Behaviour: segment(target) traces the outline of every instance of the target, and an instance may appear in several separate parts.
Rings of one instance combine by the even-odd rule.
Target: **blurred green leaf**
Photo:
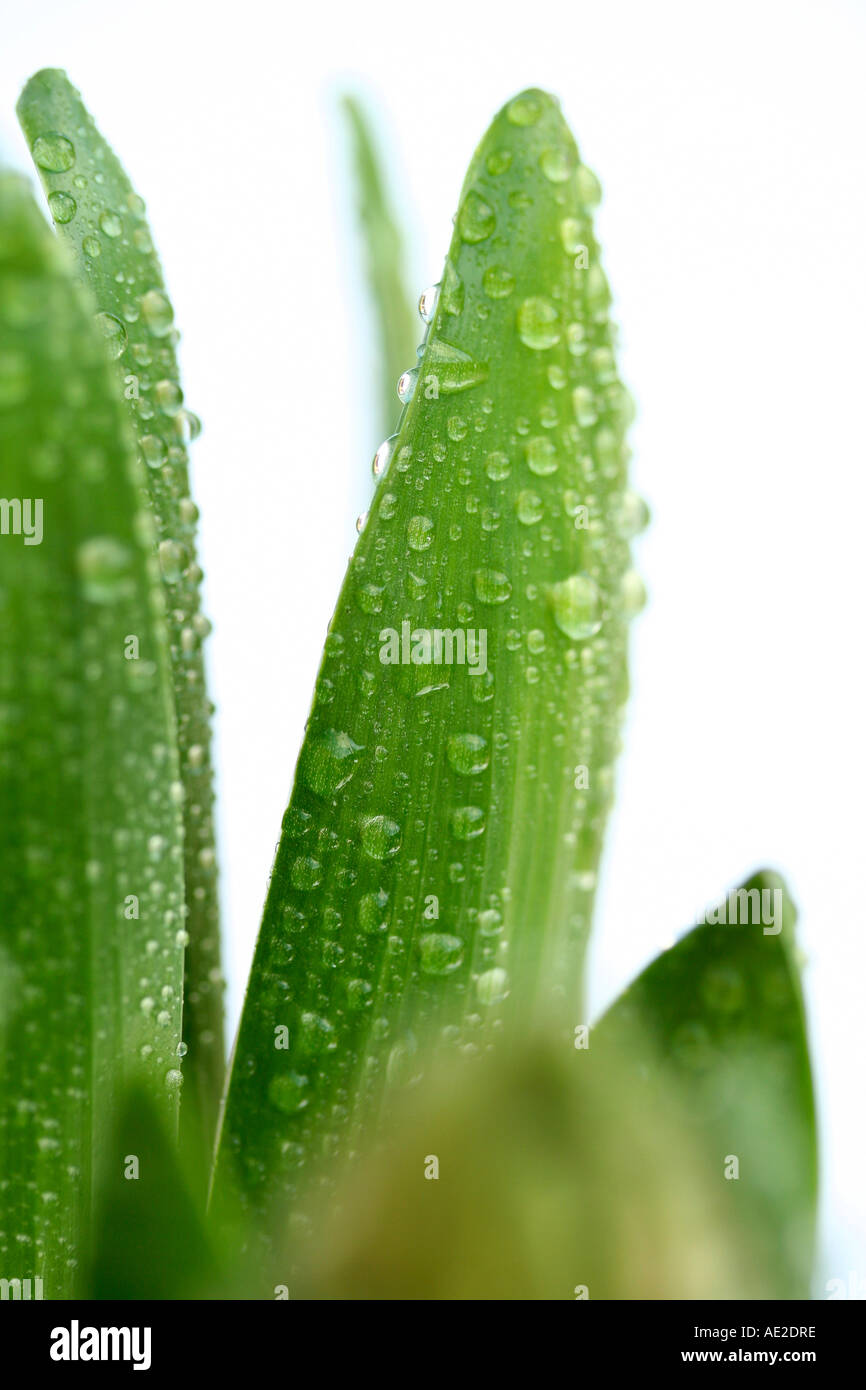
[[[698,926],[648,966],[605,1015],[591,1037],[594,1053],[613,1047],[632,1056],[636,1081],[644,1087],[650,1104],[658,1090],[675,1088],[682,1096],[690,1127],[706,1154],[706,1172],[724,1191],[732,1222],[746,1222],[751,1233],[755,1270],[762,1278],[762,1297],[808,1298],[814,1251],[817,1187],[815,1112],[803,1003],[794,937],[796,914],[783,879],[765,870],[743,883]]]
[[[554,990],[569,1002],[577,998],[627,685],[625,642],[641,589],[629,567],[629,538],[642,519],[642,505],[625,489],[630,402],[616,374],[608,291],[590,221],[599,192],[552,97],[532,90],[511,101],[495,119],[471,163],[419,372],[402,383],[408,406],[336,606],[274,868],[235,1053],[217,1166],[216,1196],[236,1184],[266,1226],[271,1203],[290,1196],[321,1154],[354,1146],[387,1085],[413,1074],[419,1037],[435,1028],[454,1046],[486,1047],[511,1015],[548,1010]],[[439,662],[431,661],[437,630],[442,636]]]
[[[345,1165],[335,1191],[315,1204],[309,1225],[289,1237],[285,1277],[294,1299],[552,1300],[745,1298],[762,1296],[761,1278],[753,1263],[749,1229],[725,1203],[718,1172],[711,1173],[674,1094],[659,1088],[652,1098],[614,1051],[575,1051],[568,1037],[545,1034],[521,1037],[495,1054],[465,1060],[454,1054],[421,1077],[403,1098],[387,1136]]]
[[[164,585],[179,744],[184,826],[184,863],[187,917],[175,925],[188,934],[184,992],[185,1090],[184,1123],[203,1128],[205,1153],[214,1129],[224,1073],[223,1029],[209,707],[201,644],[210,627],[200,608],[201,571],[196,560],[197,509],[190,499],[187,446],[201,425],[184,406],[176,350],[178,336],[158,257],[154,251],[144,203],[63,71],[45,68],[27,82],[17,108],[60,237],[71,250],[79,274],[96,298],[105,339],[121,375],[117,390],[126,401],[145,468],[150,501],[156,521],[156,546]]]
[[[350,134],[356,182],[358,220],[363,239],[370,298],[377,319],[379,340],[378,401],[379,439],[390,435],[397,422],[399,407],[396,396],[396,383],[403,371],[415,362],[418,333],[417,317],[406,285],[403,237],[386,188],[386,180],[372,122],[363,102],[356,95],[346,94],[341,105]]]
[[[0,844],[0,1183],[4,1207],[0,1268],[4,1277],[41,1277],[47,1299],[71,1296],[88,1257],[87,1235],[92,1189],[106,1158],[106,1132],[119,1086],[135,1076],[174,1122],[177,1111],[183,948],[177,937],[183,904],[182,841],[176,744],[162,598],[151,549],[143,473],[108,359],[96,304],[73,280],[67,253],[52,236],[22,179],[0,174],[0,450],[3,460],[0,542],[0,792],[5,822]]]

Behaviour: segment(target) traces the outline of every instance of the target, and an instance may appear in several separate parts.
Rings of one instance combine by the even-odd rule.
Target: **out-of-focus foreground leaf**
[[[815,1111],[804,1011],[794,937],[796,914],[783,880],[771,872],[760,872],[741,885],[698,926],[647,967],[601,1021],[592,1036],[592,1049],[618,1048],[636,1054],[645,1038],[647,1057],[637,1056],[635,1078],[646,1090],[650,1104],[658,1088],[675,1087],[683,1097],[692,1131],[705,1150],[708,1177],[719,1180],[733,1221],[745,1221],[751,1230],[755,1269],[761,1276],[762,1297],[808,1298],[814,1252],[817,1188]]]
[[[511,101],[495,119],[471,163],[436,305],[421,361],[400,383],[407,407],[336,607],[276,859],[235,1053],[217,1167],[217,1192],[237,1182],[250,1207],[264,1215],[273,1197],[290,1195],[320,1154],[352,1147],[385,1086],[413,1074],[419,1038],[433,1029],[453,1049],[486,1047],[515,1012],[548,1011],[553,995],[576,1002],[625,699],[627,622],[639,604],[640,586],[629,566],[629,537],[642,519],[642,506],[626,489],[628,397],[616,374],[607,285],[590,223],[599,192],[552,97],[532,90]]]
[[[207,1230],[196,1196],[198,1180],[189,1181],[182,1167],[182,1155],[148,1096],[133,1086],[124,1097],[116,1124],[110,1136],[113,1156],[96,1196],[94,1256],[84,1297],[100,1299],[156,1300],[231,1297],[226,1266],[218,1254],[219,1233]]]
[[[542,1034],[473,1061],[452,1056],[418,1083],[393,1116],[394,1132],[360,1162],[348,1165],[336,1190],[314,1215],[312,1236],[289,1243],[284,1276],[293,1298],[462,1300],[722,1298],[760,1296],[760,1279],[752,1265],[749,1232],[735,1212],[733,1221],[715,1173],[712,1178],[673,1094],[656,1093],[652,1105],[643,1087],[612,1052],[575,1051],[568,1039]]]
[[[363,239],[370,300],[377,319],[379,342],[377,381],[379,438],[390,435],[398,418],[399,406],[395,399],[395,385],[399,376],[414,356],[417,338],[417,320],[411,298],[406,287],[403,238],[387,192],[384,171],[370,119],[360,99],[348,93],[343,99],[342,106],[351,137],[357,192],[358,218]]]
[[[807,1298],[813,1245],[816,1165],[813,1102],[799,982],[793,948],[794,913],[780,878],[764,872],[735,890],[740,922],[747,901],[757,925],[717,924],[719,910],[648,967],[578,1047],[567,1034],[517,1037],[493,1058],[457,1061],[422,1073],[378,1143],[349,1164],[313,1221],[309,1239],[288,1238],[274,1272],[292,1285],[292,1297],[466,1299],[572,1298],[721,1299]]]
[[[67,253],[52,236],[23,180],[5,173],[0,178],[0,446],[3,498],[0,504],[0,906],[0,1185],[3,1201],[0,1270],[5,1278],[42,1278],[45,1298],[69,1297],[89,1256],[84,1239],[94,1184],[107,1157],[105,1139],[118,1086],[135,1076],[175,1120],[180,1074],[183,879],[180,793],[162,597],[152,555],[143,474],[91,300],[74,282]]]
[[[71,249],[80,277],[90,286],[100,312],[100,322],[111,356],[115,358],[144,463],[150,500],[157,526],[156,544],[165,593],[183,789],[186,919],[177,925],[188,934],[184,996],[184,1117],[213,1133],[224,1073],[222,1000],[210,744],[210,708],[205,683],[202,642],[210,627],[200,608],[201,571],[196,560],[197,509],[190,498],[187,445],[200,429],[197,418],[184,408],[176,351],[178,333],[141,199],[64,72],[47,68],[29,80],[16,108],[59,234]]]

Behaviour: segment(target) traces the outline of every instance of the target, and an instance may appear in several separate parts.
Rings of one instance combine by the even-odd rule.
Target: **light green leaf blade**
[[[66,250],[53,238],[22,179],[0,174],[0,452],[4,461],[0,549],[0,798],[4,811],[0,851],[0,1177],[4,1209],[0,1261],[4,1277],[40,1277],[45,1298],[70,1297],[88,1257],[86,1229],[117,1088],[130,1077],[141,1081],[162,1111],[176,1122],[183,954],[178,935],[183,902],[182,843],[177,755],[162,597],[151,548],[143,474],[90,297],[75,283]]]
[[[72,252],[79,274],[96,297],[110,351],[114,356],[146,471],[166,600],[180,754],[185,840],[186,922],[177,924],[188,932],[184,995],[185,1085],[184,1116],[202,1124],[206,1135],[214,1129],[224,1073],[223,1027],[210,739],[210,707],[206,690],[202,643],[209,629],[200,601],[201,572],[196,559],[197,510],[190,498],[187,445],[199,430],[198,421],[182,404],[173,313],[141,199],[64,72],[48,68],[36,74],[24,87],[17,109],[59,233]]]
[[[218,1158],[216,1191],[238,1183],[250,1206],[264,1213],[274,1198],[295,1192],[301,1168],[353,1141],[357,1117],[375,1106],[385,1081],[411,1077],[417,1039],[433,1027],[458,1046],[483,1046],[510,1013],[550,1008],[552,982],[571,1007],[577,998],[626,690],[626,638],[637,585],[629,572],[628,535],[639,509],[625,489],[628,398],[615,372],[608,291],[590,221],[599,186],[584,166],[554,99],[528,91],[498,114],[470,166],[441,290],[413,393],[337,604],[274,868],[235,1053]],[[404,662],[406,630],[442,631],[441,662]]]
[[[370,117],[359,97],[348,93],[342,100],[342,108],[351,138],[356,183],[357,213],[363,239],[370,298],[377,320],[379,343],[377,380],[379,433],[380,440],[390,435],[397,421],[399,409],[395,396],[395,383],[415,354],[417,319],[406,285],[403,237],[388,194],[381,156]]]
[[[604,1016],[592,1035],[592,1052],[618,1050],[632,1056],[632,1063],[651,1099],[656,1088],[675,1087],[684,1099],[692,1130],[705,1149],[707,1175],[724,1191],[732,1222],[746,1223],[751,1233],[754,1272],[761,1285],[757,1297],[808,1298],[814,1251],[817,1190],[815,1110],[804,1011],[794,933],[796,914],[786,887],[778,876],[766,870],[748,879],[700,924],[649,965]]]

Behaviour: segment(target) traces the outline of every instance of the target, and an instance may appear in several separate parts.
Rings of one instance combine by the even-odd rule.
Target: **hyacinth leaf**
[[[42,1298],[73,1295],[89,1258],[87,1235],[94,1188],[110,1159],[105,1138],[120,1088],[135,1078],[170,1126],[177,1122],[184,948],[179,933],[183,900],[181,795],[163,599],[152,546],[143,469],[107,353],[96,303],[76,281],[67,250],[54,238],[23,179],[5,173],[0,178],[0,435],[4,496],[0,504],[0,792],[5,820],[0,852],[0,1178],[4,1211],[0,1264],[5,1278],[42,1279]]]
[[[224,1072],[222,998],[210,742],[210,706],[206,689],[202,643],[210,628],[200,601],[201,571],[196,560],[197,510],[190,497],[188,445],[200,428],[197,418],[184,407],[177,358],[174,316],[145,215],[145,205],[64,72],[46,68],[25,85],[17,109],[59,236],[71,250],[80,278],[88,284],[97,303],[107,347],[119,370],[118,387],[130,416],[145,469],[151,508],[156,521],[156,545],[165,593],[183,792],[186,921],[177,923],[188,934],[184,994],[184,1116],[207,1136],[214,1131]]]
[[[542,1031],[481,1057],[443,1056],[395,1105],[385,1138],[340,1171],[336,1192],[318,1197],[308,1234],[295,1235],[271,1268],[270,1279],[285,1270],[295,1298],[458,1301],[723,1299],[762,1298],[767,1290],[754,1259],[749,1226],[728,1208],[716,1170],[711,1174],[676,1094],[658,1088],[651,1096],[630,1066],[612,1051],[576,1051],[567,1037]]]
[[[651,1101],[658,1088],[675,1087],[683,1097],[692,1132],[704,1147],[706,1171],[724,1194],[730,1224],[746,1222],[751,1232],[754,1269],[761,1274],[761,1297],[808,1299],[814,1254],[817,1189],[815,1109],[798,960],[794,939],[796,913],[782,878],[766,871],[755,874],[706,915],[706,919],[650,964],[609,1010],[592,1034],[593,1053],[616,1049],[632,1058],[632,1068]]]
[[[356,187],[358,222],[364,249],[370,300],[377,322],[379,343],[377,381],[379,437],[390,435],[398,419],[399,405],[395,397],[394,385],[415,352],[417,320],[406,284],[403,236],[388,194],[382,160],[371,120],[363,102],[356,95],[348,94],[342,100],[342,108],[350,134]]]
[[[499,112],[470,164],[440,288],[421,297],[428,330],[420,360],[399,380],[404,409],[397,435],[380,458],[380,479],[332,620],[271,880],[236,1048],[217,1160],[215,1194],[236,1187],[250,1210],[266,1219],[273,1201],[292,1200],[319,1156],[352,1149],[387,1091],[414,1076],[416,1053],[431,1030],[453,1048],[484,1046],[512,1015],[548,1010],[555,999],[579,1009],[582,967],[627,686],[626,653],[629,618],[639,605],[640,585],[630,567],[629,539],[643,519],[643,507],[627,489],[625,434],[632,406],[616,372],[608,290],[591,224],[599,184],[582,162],[555,99],[529,90]]]

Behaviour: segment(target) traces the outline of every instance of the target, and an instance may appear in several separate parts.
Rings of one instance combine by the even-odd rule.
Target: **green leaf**
[[[90,1298],[128,1300],[213,1298],[230,1297],[226,1267],[216,1247],[213,1233],[207,1230],[195,1195],[200,1180],[185,1173],[178,1149],[147,1094],[132,1086],[123,1100],[111,1138],[111,1160],[104,1173],[95,1204],[94,1256],[85,1295]]]
[[[607,287],[590,221],[599,185],[582,163],[555,100],[536,90],[515,98],[496,118],[471,163],[430,331],[393,452],[353,556],[332,623],[272,877],[235,1053],[217,1167],[216,1194],[237,1182],[249,1206],[265,1214],[272,1200],[291,1193],[319,1155],[351,1146],[386,1083],[412,1076],[419,1039],[433,1027],[456,1047],[486,1046],[510,1014],[549,1009],[552,993],[576,1001],[627,686],[625,641],[639,586],[629,567],[629,536],[642,509],[625,487],[628,398],[616,374]],[[430,635],[412,662],[402,634],[422,630]],[[446,632],[435,660],[435,631]]]
[[[72,251],[79,274],[95,295],[109,351],[116,361],[141,454],[157,530],[156,541],[166,599],[183,794],[184,852],[187,921],[176,925],[188,933],[184,991],[185,1089],[184,1116],[208,1133],[214,1129],[224,1073],[223,1033],[209,713],[201,642],[210,627],[200,608],[201,571],[196,560],[197,509],[190,499],[187,444],[201,426],[182,403],[173,313],[145,215],[146,207],[63,71],[47,68],[29,79],[16,108],[60,235]]]
[[[762,1289],[760,1297],[807,1298],[814,1253],[817,1169],[814,1101],[801,988],[794,938],[796,914],[782,879],[763,871],[747,880],[698,926],[648,966],[606,1014],[592,1036],[592,1051],[618,1050],[639,1059],[636,1070],[651,1100],[659,1087],[674,1087],[682,1093],[693,1133],[704,1145],[706,1172],[723,1187],[732,1221],[746,1222],[751,1232],[755,1272]]]
[[[380,438],[390,435],[396,423],[399,408],[395,398],[396,383],[406,364],[414,359],[417,339],[417,322],[405,281],[403,237],[389,198],[376,139],[370,119],[359,97],[349,94],[343,98],[342,107],[351,137],[357,189],[357,213],[364,244],[370,298],[378,320],[379,348],[378,386]]]
[[[519,1034],[512,1047],[487,1056],[443,1059],[401,1100],[385,1138],[345,1166],[334,1192],[318,1199],[308,1235],[295,1236],[282,1262],[293,1298],[422,1300],[726,1299],[764,1296],[760,1273],[754,1264],[749,1227],[728,1210],[718,1168],[711,1173],[676,1096],[659,1088],[651,1097],[629,1066],[611,1052],[576,1051],[568,1036]]]
[[[67,254],[52,236],[22,179],[0,174],[0,437],[4,496],[0,506],[0,794],[5,816],[0,851],[0,1181],[5,1205],[0,1257],[4,1277],[41,1277],[46,1298],[70,1297],[88,1257],[87,1232],[93,1187],[105,1158],[105,1138],[117,1090],[128,1078],[137,1078],[173,1120],[177,1112],[183,947],[178,938],[183,901],[182,846],[177,756],[162,598],[151,552],[143,474],[107,355],[95,304],[73,280]]]

